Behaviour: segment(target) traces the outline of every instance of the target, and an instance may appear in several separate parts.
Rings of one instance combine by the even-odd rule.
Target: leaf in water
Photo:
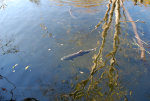
[[[15,64],[12,68],[14,69],[17,65],[18,67],[18,64]]]
[[[130,97],[132,95],[132,91],[130,91]]]
[[[31,66],[26,66],[25,69],[26,70]]]
[[[44,29],[46,30],[47,28],[45,25]]]
[[[2,88],[1,87],[2,91],[7,91],[6,88]]]

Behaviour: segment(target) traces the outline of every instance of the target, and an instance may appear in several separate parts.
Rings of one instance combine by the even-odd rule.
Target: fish
[[[91,52],[92,51],[96,51],[96,48],[92,48],[94,49],[82,50],[81,50],[75,53],[71,54],[68,55],[61,58],[62,62],[64,60],[73,60],[73,59],[78,57],[81,56],[82,56]]]

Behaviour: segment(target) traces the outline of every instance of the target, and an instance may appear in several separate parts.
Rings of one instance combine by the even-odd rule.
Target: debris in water
[[[14,69],[17,65],[18,67],[18,64],[15,64],[12,68]]]
[[[49,51],[51,51],[50,47],[48,50]]]
[[[31,66],[26,66],[25,69],[26,70]]]
[[[26,98],[22,101],[40,101],[34,98]]]
[[[81,75],[82,74],[85,72],[79,71]]]
[[[7,91],[6,88],[2,88],[1,87],[2,91]]]

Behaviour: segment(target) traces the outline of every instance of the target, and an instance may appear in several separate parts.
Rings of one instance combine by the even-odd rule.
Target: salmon
[[[82,50],[81,50],[75,53],[71,54],[68,55],[61,58],[62,62],[64,60],[73,60],[73,59],[78,57],[81,56],[82,56],[91,52],[92,51],[96,51],[96,48],[92,48],[94,49]]]

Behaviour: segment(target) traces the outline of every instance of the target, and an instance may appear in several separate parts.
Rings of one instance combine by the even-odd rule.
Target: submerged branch
[[[70,16],[74,19],[76,19],[76,17],[72,14],[72,10],[73,9],[69,8],[69,12]]]
[[[135,22],[131,22],[134,33],[138,43],[140,47],[141,53],[141,59],[145,60],[145,50],[142,43],[140,38],[138,34]],[[125,12],[127,16],[127,17],[130,21],[134,21],[133,20],[129,13],[125,8],[123,4],[123,1],[121,0],[121,4],[123,8],[123,9]]]
[[[133,22],[138,23],[136,22],[142,23],[146,23],[144,21],[140,21],[139,19],[135,21],[119,21],[122,22]]]

